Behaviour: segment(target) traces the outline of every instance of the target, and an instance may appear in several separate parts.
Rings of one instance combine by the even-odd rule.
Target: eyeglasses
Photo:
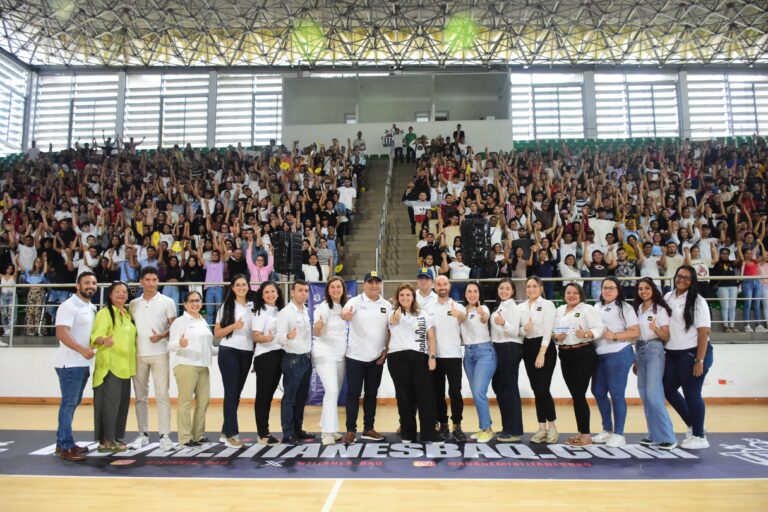
[[[202,300],[200,299],[191,299],[186,302],[189,304],[202,304]]]
[[[608,291],[614,291],[618,289],[616,286],[605,286],[601,288],[603,289],[601,290]]]
[[[691,276],[683,275],[678,275],[674,278],[677,280],[684,281],[691,281],[692,279],[692,277]]]

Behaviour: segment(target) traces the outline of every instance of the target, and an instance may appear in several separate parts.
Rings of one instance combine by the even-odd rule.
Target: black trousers
[[[253,359],[253,370],[256,376],[256,393],[254,409],[258,435],[261,437],[266,437],[270,435],[269,422],[269,417],[273,398],[282,374],[281,366],[284,350],[274,350],[258,356]]]
[[[414,149],[410,145],[406,146],[406,159],[408,163],[415,162],[416,160],[416,154],[415,149]]]
[[[435,406],[437,421],[441,423],[448,423],[447,406],[445,398],[445,390],[446,376],[448,381],[448,393],[451,405],[451,421],[455,424],[461,424],[463,412],[462,381],[462,358],[438,358],[435,371],[432,373],[435,397]]]
[[[94,415],[95,437],[100,443],[108,442],[121,441],[125,438],[126,425],[130,402],[131,388],[131,379],[122,379],[109,372],[99,386],[94,388]]]
[[[405,350],[388,355],[388,366],[395,388],[401,431],[401,437],[408,440],[415,440],[417,431],[420,430],[420,442],[431,442],[436,440],[436,434],[435,426],[436,418],[434,405],[435,401],[432,375],[428,368],[428,355],[423,353],[410,350]],[[416,412],[418,412],[419,424],[417,429]]]
[[[417,223],[415,217],[415,213],[413,208],[409,206],[408,209],[408,214],[411,226],[411,230],[412,234],[416,234],[416,227]]]
[[[518,381],[520,363],[523,356],[523,344],[507,341],[506,343],[493,343],[497,358],[497,368],[492,380],[492,386],[496,396],[502,420],[502,433],[518,436],[523,435],[522,407]]]
[[[239,434],[239,430],[237,413],[241,394],[251,367],[251,362],[253,358],[253,352],[223,346],[219,346],[218,365],[221,373],[224,391],[223,409],[224,419],[221,432],[228,438]]]
[[[582,347],[558,351],[559,355],[563,377],[571,395],[577,424],[578,432],[584,434],[590,434],[590,409],[586,398],[586,394],[598,362],[598,357],[593,343]]]
[[[356,432],[360,398],[364,391],[363,405],[364,413],[364,426],[363,431],[373,430],[375,422],[376,404],[377,393],[381,382],[384,365],[376,364],[376,361],[365,362],[347,358],[345,360],[347,385],[346,408],[346,428],[348,432]]]
[[[401,163],[403,163],[404,158],[403,151],[403,147],[401,146],[396,146],[394,149],[394,157],[395,161],[397,161]]]
[[[556,420],[556,416],[554,402],[550,390],[551,382],[556,364],[556,350],[553,342],[549,344],[546,351],[544,364],[542,368],[535,368],[535,361],[538,355],[541,345],[542,337],[525,339],[523,345],[523,359],[530,384],[534,393],[537,418],[538,423],[543,423]]]

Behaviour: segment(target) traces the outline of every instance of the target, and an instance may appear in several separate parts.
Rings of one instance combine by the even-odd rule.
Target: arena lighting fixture
[[[301,57],[301,59],[310,63],[316,61],[321,55],[326,45],[326,41],[325,34],[321,25],[316,21],[310,18],[306,18],[299,21],[294,27],[291,33],[292,50]]]
[[[479,26],[471,16],[472,15],[460,13],[455,15],[450,18],[444,29],[444,41],[447,46],[445,52],[452,56],[459,56],[466,51],[474,49],[479,32]]]

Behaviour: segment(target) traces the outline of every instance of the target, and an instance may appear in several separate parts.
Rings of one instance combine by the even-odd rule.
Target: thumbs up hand
[[[182,335],[179,341],[179,345],[183,348],[186,348],[189,344],[189,342],[186,336],[186,333],[182,333]]]
[[[319,336],[322,332],[323,331],[325,326],[324,321],[322,315],[318,315],[318,319],[315,321],[314,326],[314,335]]]

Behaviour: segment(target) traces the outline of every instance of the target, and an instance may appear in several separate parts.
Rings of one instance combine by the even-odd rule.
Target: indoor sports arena
[[[428,2],[421,0],[134,0],[0,0],[0,511],[292,509],[297,511],[528,510],[768,510],[768,107],[768,4],[762,0],[536,0]]]

